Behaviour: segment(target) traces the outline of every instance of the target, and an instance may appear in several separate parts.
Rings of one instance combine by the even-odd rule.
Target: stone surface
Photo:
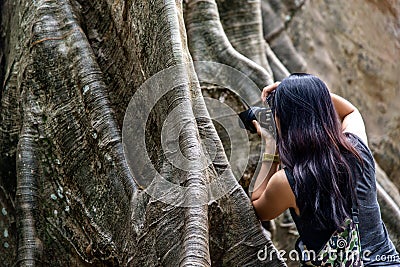
[[[400,169],[400,134],[399,130],[400,122],[400,110],[398,104],[400,100],[400,41],[400,6],[398,1],[387,0],[383,1],[364,1],[360,0],[348,1],[342,0],[336,1],[313,0],[305,2],[301,9],[297,10],[286,24],[287,30],[297,50],[305,59],[307,63],[307,72],[315,74],[323,79],[331,90],[345,97],[358,107],[365,120],[370,146],[377,161],[399,187],[400,181],[398,173]]]

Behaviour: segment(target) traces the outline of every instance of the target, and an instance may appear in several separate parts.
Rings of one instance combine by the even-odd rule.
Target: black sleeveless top
[[[362,252],[364,253],[363,261],[365,266],[400,266],[400,262],[399,255],[389,237],[385,226],[381,218],[380,208],[377,199],[377,193],[374,161],[371,153],[368,147],[355,134],[346,133],[347,138],[363,159],[363,165],[359,163],[353,166],[354,174],[357,180],[357,194],[359,205],[359,228]],[[335,230],[318,230],[310,221],[305,221],[295,213],[294,209],[290,207],[290,212],[303,242],[309,249],[318,252],[329,239]],[[284,168],[289,184],[297,199],[295,192],[295,181],[291,170]],[[390,261],[382,262],[383,258],[390,258]]]

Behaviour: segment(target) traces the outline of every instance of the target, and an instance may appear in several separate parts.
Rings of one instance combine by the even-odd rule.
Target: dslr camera
[[[274,96],[274,92],[270,93],[265,101],[268,103],[268,107],[262,108],[264,107],[250,107],[246,110],[240,113],[239,114],[239,124],[241,128],[249,130],[252,133],[258,133],[252,122],[254,120],[258,121],[261,127],[265,129],[273,135],[274,139],[276,139],[276,130],[274,118],[274,107],[273,102]]]

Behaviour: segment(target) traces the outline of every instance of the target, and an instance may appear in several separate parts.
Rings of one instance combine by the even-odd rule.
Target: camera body
[[[252,133],[257,133],[257,131],[252,122],[253,120],[257,120],[259,123],[261,127],[262,127],[272,134],[275,139],[276,139],[275,123],[272,111],[270,108],[252,107],[250,107],[250,108],[240,113],[239,114],[239,124],[241,128],[249,130]]]

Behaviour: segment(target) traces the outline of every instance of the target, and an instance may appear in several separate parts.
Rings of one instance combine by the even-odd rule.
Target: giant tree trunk
[[[267,248],[271,251],[275,249],[256,218],[248,197],[236,181],[200,94],[200,89],[193,64],[188,50],[181,3],[172,1],[123,1],[112,3],[108,1],[65,1],[38,1],[33,4],[27,1],[5,1],[2,6],[3,39],[2,44],[2,158],[2,183],[1,202],[6,217],[5,224],[9,230],[8,246],[2,247],[2,263],[22,265],[83,265],[87,263],[98,265],[165,266],[190,265],[204,266],[285,265],[276,255],[262,262],[257,257],[258,251]],[[132,177],[129,166],[134,174],[148,166],[128,164],[130,153],[124,158],[121,134],[123,118],[130,99],[143,83],[159,71],[183,63],[173,79],[187,82],[172,88],[161,88],[166,95],[154,106],[150,116],[150,124],[131,125],[126,132],[129,143],[124,146],[144,149],[130,130],[146,126],[148,154],[157,171],[168,181],[180,183],[187,190],[175,196],[182,202],[170,203],[161,198],[162,192],[150,192],[139,188],[141,177]],[[176,129],[184,129],[180,132],[167,132],[175,137],[182,154],[188,159],[195,161],[196,156],[211,146],[216,147],[216,155],[207,169],[180,169],[168,162],[162,149],[161,138],[163,122],[176,107],[182,109],[175,119]],[[209,199],[207,185],[223,173],[223,182],[230,185],[229,193],[217,199]],[[155,90],[148,88],[140,106],[131,107],[138,110],[146,109]],[[239,60],[247,61],[261,73],[263,69],[242,56]],[[213,143],[204,143],[205,138]]]
[[[212,122],[214,112],[210,101],[203,97],[201,91],[208,88],[213,76],[203,67],[219,66],[196,64],[193,60],[222,63],[249,76],[253,84],[240,91],[250,104],[259,104],[259,90],[275,78],[281,79],[294,69],[305,70],[305,63],[285,36],[282,40],[291,50],[291,54],[282,54],[273,41],[271,46],[263,39],[262,26],[272,24],[273,17],[266,16],[259,1],[234,0],[230,6],[226,1],[152,1],[132,0],[118,1],[48,0],[26,1],[1,0],[0,59],[1,103],[0,108],[0,227],[1,233],[0,260],[4,265],[31,266],[37,265],[52,266],[120,265],[141,266],[285,266],[267,234],[256,217],[246,193],[237,181],[242,160],[228,160],[222,143]],[[381,198],[389,210],[398,211],[398,200],[383,185]],[[181,154],[189,163],[182,168],[170,160]],[[264,261],[258,257],[260,251],[269,253]],[[221,71],[219,78],[225,81],[231,80]],[[132,104],[131,99],[140,99],[140,105]],[[161,70],[164,80],[156,80]],[[199,169],[204,158],[208,164]]]

